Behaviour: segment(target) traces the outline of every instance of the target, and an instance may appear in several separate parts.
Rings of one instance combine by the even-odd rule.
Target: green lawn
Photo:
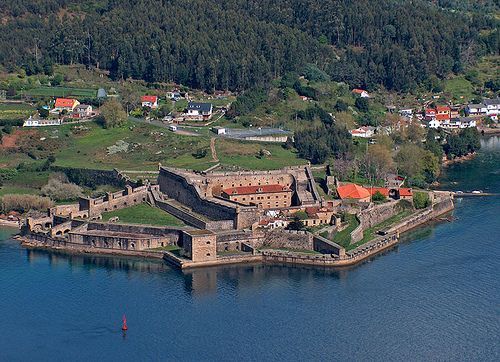
[[[354,214],[348,214],[346,220],[349,224],[347,228],[339,232],[335,233],[333,240],[336,243],[342,246],[348,250],[352,249],[350,244],[351,242],[351,233],[355,228],[359,226],[359,222]],[[325,232],[320,235],[323,237],[328,238],[328,234],[329,233]]]
[[[60,150],[56,155],[56,165],[61,166],[100,169],[109,169],[116,168],[124,170],[157,170],[158,164],[203,170],[210,166],[211,158],[210,151],[204,159],[197,159],[191,155],[196,149],[209,149],[209,139],[203,137],[185,136],[176,134],[165,129],[152,125],[127,122],[126,126],[109,129],[104,129],[93,123],[84,125],[91,129],[74,134],[68,126],[61,127],[61,135],[68,142],[68,146]],[[115,145],[119,140],[129,144],[128,150],[108,155],[108,147]]]
[[[399,222],[413,213],[413,210],[404,210],[382,222],[370,228],[364,230],[364,235],[363,239],[356,243],[349,246],[346,250],[351,250],[372,240],[377,236],[376,232],[383,229],[387,228]]]
[[[25,94],[32,96],[58,97],[85,97],[92,98],[96,97],[97,93],[96,89],[79,88],[65,87],[57,87],[41,86],[36,88],[30,89],[25,91]]]
[[[39,189],[23,187],[19,187],[14,185],[5,185],[1,187],[0,188],[0,196],[2,196],[8,194],[38,194],[40,190]]]
[[[218,139],[216,143],[217,155],[222,164],[226,166],[236,166],[243,169],[256,170],[264,170],[279,169],[287,166],[304,165],[307,161],[299,158],[294,151],[284,149],[281,144],[269,143],[261,143],[241,141],[222,139]],[[265,149],[271,153],[271,156],[266,156],[259,159],[258,154],[261,149]]]
[[[153,207],[147,204],[141,204],[115,211],[102,214],[103,221],[107,221],[112,217],[119,216],[119,223],[142,224],[160,226],[184,226],[183,222],[172,215],[158,208]]]
[[[154,248],[150,250],[159,251],[169,251],[173,252],[177,251],[181,249],[179,246],[175,245],[167,245],[167,246],[155,248]]]
[[[473,92],[475,87],[467,80],[462,76],[458,76],[445,81],[445,93],[450,93],[453,99],[458,100],[467,101],[474,98]]]

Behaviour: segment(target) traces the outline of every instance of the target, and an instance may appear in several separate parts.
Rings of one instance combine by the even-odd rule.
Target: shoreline
[[[100,255],[112,257],[137,257],[152,260],[162,259],[169,264],[180,269],[186,269],[235,264],[262,263],[285,264],[290,266],[307,265],[321,267],[344,267],[356,265],[398,244],[401,240],[400,235],[408,231],[422,226],[436,220],[441,216],[450,212],[455,208],[451,197],[448,203],[437,209],[429,209],[417,212],[393,226],[390,234],[383,236],[379,236],[355,249],[346,252],[341,256],[335,256],[331,254],[312,254],[289,251],[270,250],[266,251],[254,251],[250,254],[240,255],[222,256],[213,261],[195,262],[178,256],[168,251],[153,251],[149,250],[139,251],[86,247],[79,244],[72,246],[58,246],[34,239],[27,236],[21,236],[13,237],[20,241],[21,246],[32,249],[49,250],[73,254]]]
[[[13,228],[20,229],[20,222],[18,221],[13,221],[0,219],[0,226],[5,227],[9,227]]]
[[[449,160],[447,159],[442,163],[442,167],[446,167],[457,163],[461,163],[469,161],[473,159],[477,156],[477,152],[473,152],[466,155]]]

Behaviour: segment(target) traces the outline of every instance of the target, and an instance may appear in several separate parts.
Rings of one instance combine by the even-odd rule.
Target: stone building
[[[183,237],[183,254],[194,262],[212,261],[217,259],[217,254],[216,235],[212,232],[208,230],[189,230],[184,232]]]
[[[246,205],[260,205],[263,209],[276,208],[282,208],[291,206],[292,200],[292,191],[289,187],[276,184],[271,185],[251,186],[240,186],[228,188],[222,190],[221,196],[231,201]]]

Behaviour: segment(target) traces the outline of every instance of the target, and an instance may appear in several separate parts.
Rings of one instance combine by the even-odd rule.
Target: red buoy
[[[123,319],[122,330],[124,331],[128,330],[127,324],[126,317],[127,316],[123,315]]]

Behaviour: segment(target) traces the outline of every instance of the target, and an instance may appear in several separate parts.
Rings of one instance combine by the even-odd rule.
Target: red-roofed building
[[[411,188],[401,188],[398,190],[400,199],[412,200],[413,198],[413,193]]]
[[[431,121],[435,119],[436,117],[436,110],[432,108],[429,108],[425,110],[425,118],[427,121]]]
[[[337,192],[339,196],[342,200],[351,199],[355,199],[364,202],[369,202],[371,198],[370,192],[365,188],[361,186],[354,184],[344,184],[346,185],[341,185],[337,187]]]
[[[146,95],[141,97],[141,103],[142,107],[148,107],[153,109],[158,107],[158,97],[156,96],[150,95]]]
[[[390,191],[388,188],[382,187],[369,187],[368,190],[372,196],[374,195],[378,192],[387,198],[390,196]]]
[[[51,112],[60,112],[64,110],[71,112],[80,104],[77,99],[63,98],[56,98],[53,111]]]
[[[361,89],[354,89],[353,88],[352,93],[361,97],[362,98],[368,98],[370,97],[369,93],[365,90]]]
[[[436,109],[436,120],[439,121],[445,121],[450,120],[451,116],[451,111],[450,107],[446,106],[437,106]]]
[[[270,185],[248,186],[243,186],[227,188],[222,190],[221,197],[229,200],[235,202],[246,205],[258,205],[265,209],[274,208],[282,208],[291,206],[292,200],[292,191],[289,187],[276,184]]]

